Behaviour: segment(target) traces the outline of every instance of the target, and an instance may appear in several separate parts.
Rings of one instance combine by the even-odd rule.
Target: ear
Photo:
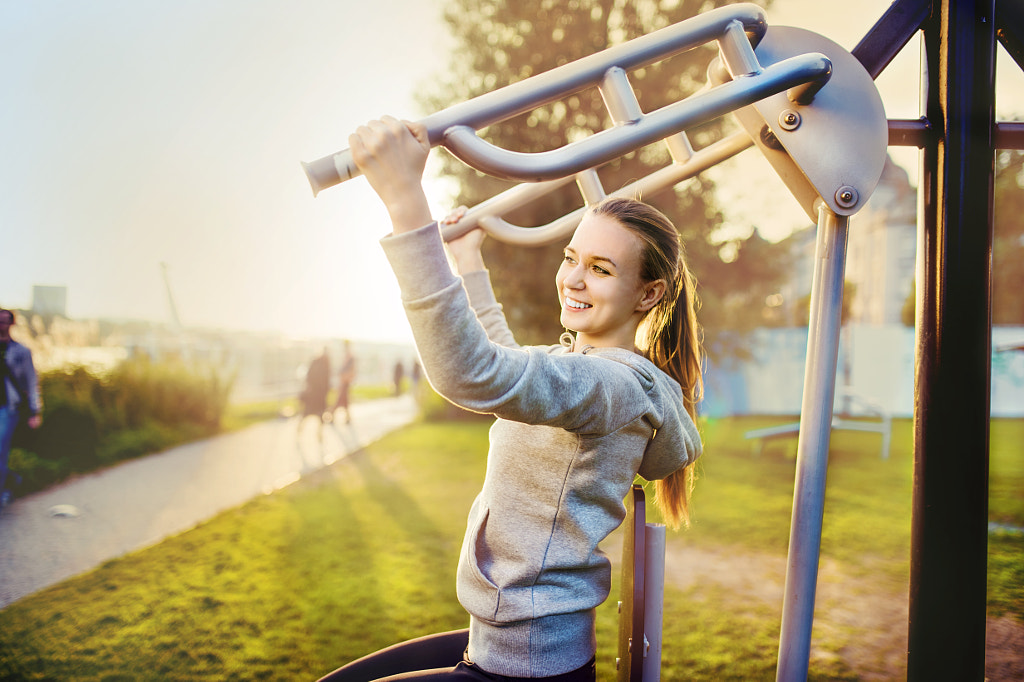
[[[636,309],[637,312],[646,312],[658,304],[665,294],[667,286],[665,279],[659,279],[646,284],[641,298]]]

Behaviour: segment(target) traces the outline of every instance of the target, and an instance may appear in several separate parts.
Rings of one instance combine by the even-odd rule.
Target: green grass
[[[0,612],[0,680],[310,680],[355,657],[413,636],[466,626],[467,618],[454,596],[455,569],[467,511],[484,475],[487,422],[414,424],[294,485],[219,516],[197,528],[24,599]],[[690,530],[670,535],[670,545],[721,551],[723,556],[785,556],[793,489],[792,443],[776,442],[757,458],[741,434],[765,421],[730,419],[705,424],[706,447]],[[897,421],[890,460],[882,461],[872,435],[837,431],[832,440],[822,560],[837,562],[851,576],[882,576],[884,585],[906,584],[911,480],[910,423]],[[748,600],[712,582],[667,586],[663,680],[774,680],[781,605]],[[1024,542],[1018,534],[993,534],[990,544],[990,613],[1024,616]],[[994,509],[1010,509],[1004,520],[1020,525],[1020,483],[1002,484],[1020,475],[1019,422],[994,422],[992,468]],[[816,623],[811,680],[858,679],[840,655],[855,631]],[[599,680],[614,679],[617,584],[611,598],[598,609]]]
[[[693,503],[693,524],[688,540],[703,544],[735,543],[751,550],[785,554],[788,546],[795,470],[795,438],[770,442],[760,456],[755,455],[753,443],[742,438],[745,431],[765,425],[763,420],[727,419],[710,421],[703,427],[707,456],[699,460],[698,481]],[[912,468],[913,455],[910,421],[895,421],[889,460],[880,459],[878,434],[834,430],[831,440],[821,552],[854,568],[862,567],[864,557],[871,557],[870,570],[878,570],[876,559],[882,557],[889,573],[903,571],[909,556]]]
[[[235,431],[262,421],[276,418],[282,415],[295,415],[301,408],[300,402],[296,396],[282,399],[276,399],[239,403],[228,403],[221,420],[222,431]],[[393,386],[386,384],[357,384],[351,389],[350,399],[352,403],[363,402],[392,396],[394,391]],[[327,398],[327,405],[333,405],[336,398],[336,392],[332,391]]]
[[[990,483],[989,516],[991,520],[1024,528],[1024,453],[1024,420],[999,419],[992,422],[992,433],[990,445]]]

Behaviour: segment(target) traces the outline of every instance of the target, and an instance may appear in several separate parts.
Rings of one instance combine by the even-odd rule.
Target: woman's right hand
[[[430,146],[426,129],[422,124],[398,120],[388,115],[358,128],[349,138],[349,142],[352,158],[371,186],[385,204],[391,218],[395,233],[410,231],[426,225],[432,222],[428,203],[422,187],[422,176]]]

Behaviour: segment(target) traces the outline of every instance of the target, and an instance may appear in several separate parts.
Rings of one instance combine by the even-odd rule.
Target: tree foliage
[[[436,91],[421,103],[432,112],[497,89],[691,17],[725,3],[698,0],[542,0],[449,0],[444,18],[455,41],[449,70]],[[710,346],[725,330],[745,331],[761,324],[766,296],[776,291],[788,264],[785,249],[764,241],[758,234],[725,243],[716,236],[724,220],[715,203],[713,183],[700,176],[674,189],[644,198],[672,218],[684,239],[688,261],[698,280],[703,305],[700,315]],[[527,248],[486,241],[485,254],[499,298],[521,343],[551,343],[560,333],[554,276],[564,244]],[[521,152],[549,151],[611,126],[599,92],[594,88],[486,128],[480,136],[500,147]],[[707,65],[718,52],[712,43],[630,73],[630,81],[645,112],[688,97],[705,84]],[[631,153],[599,169],[605,191],[613,191],[671,162],[666,146],[662,142]],[[570,185],[544,199],[527,204],[504,216],[511,223],[524,226],[544,225],[583,205],[578,189]],[[514,184],[482,175],[444,154],[442,171],[459,182],[458,204],[473,206]],[[686,132],[696,150],[723,137],[727,125],[721,120]]]
[[[1019,295],[1024,288],[1024,150],[1002,150],[996,156],[994,192],[994,229],[992,255],[992,323],[996,325],[1024,325],[1024,299]],[[915,326],[916,285],[911,290],[903,306],[901,320],[907,326]]]
[[[1024,325],[1024,299],[1020,296],[1024,288],[1024,151],[1016,150],[1001,151],[997,156],[994,197],[993,286],[992,316],[994,324],[1013,325]]]

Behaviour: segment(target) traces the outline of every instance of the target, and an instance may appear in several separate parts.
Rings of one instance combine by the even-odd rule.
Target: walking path
[[[0,514],[0,609],[34,592],[91,569],[108,560],[157,543],[167,537],[189,529],[223,511],[293,483],[306,474],[331,464],[413,420],[417,410],[412,396],[406,396],[352,404],[352,424],[325,424],[319,440],[316,421],[308,419],[300,425],[298,418],[279,419],[128,462],[97,473],[86,475],[15,501]]]

